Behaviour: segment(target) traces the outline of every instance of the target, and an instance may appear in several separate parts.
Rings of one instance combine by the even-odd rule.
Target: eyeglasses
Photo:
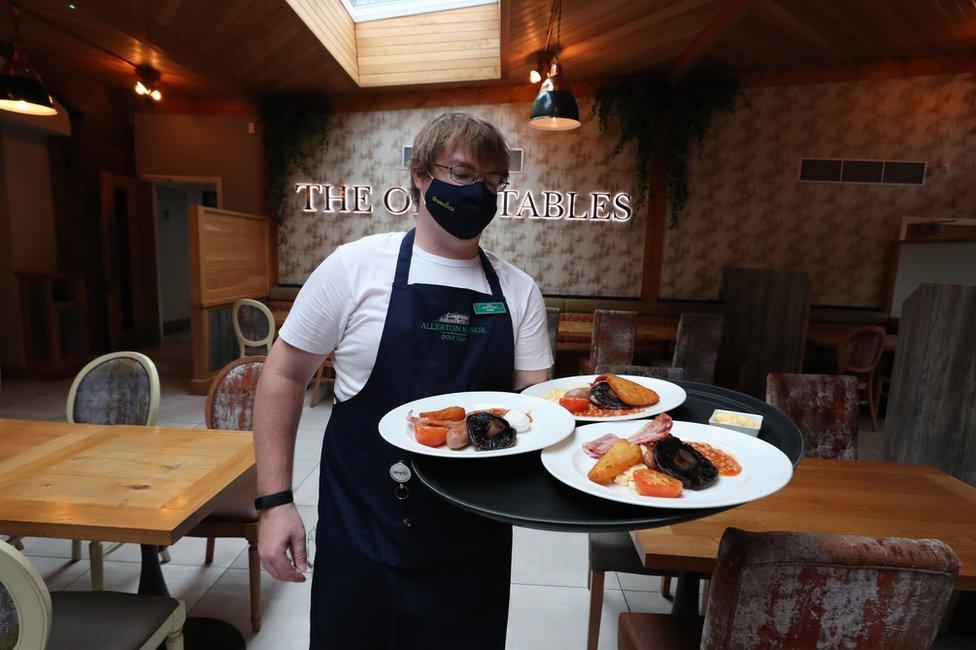
[[[464,164],[444,165],[433,163],[433,165],[449,171],[451,179],[457,183],[463,185],[471,185],[480,180],[484,180],[486,187],[491,191],[496,193],[508,186],[508,180],[505,176],[498,174],[487,174],[479,177],[472,168]]]

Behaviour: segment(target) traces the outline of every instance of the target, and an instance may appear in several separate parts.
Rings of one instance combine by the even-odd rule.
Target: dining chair
[[[604,596],[604,581],[606,572],[625,573],[661,577],[661,593],[667,600],[672,598],[670,591],[672,578],[676,576],[677,572],[645,567],[636,552],[630,533],[622,531],[588,534],[588,576],[590,592],[587,650],[594,650],[598,647],[600,626]],[[606,364],[595,367],[595,374],[605,374],[609,373],[657,378],[667,380],[680,380],[684,378],[684,369],[667,366],[649,366],[614,364]]]
[[[140,353],[131,351],[121,351],[103,355],[86,364],[77,374],[69,390],[66,407],[67,421],[73,423],[114,425],[119,424],[155,426],[160,400],[160,383],[156,366],[150,358]],[[93,540],[89,542],[89,554],[92,590],[102,591],[104,575],[104,557],[116,551],[123,543],[114,543],[106,547],[101,541]],[[81,540],[72,540],[72,562],[81,559]],[[164,548],[160,553],[167,562],[168,556]]]
[[[248,544],[248,559],[252,632],[260,632],[261,613],[260,590],[260,559],[258,553],[258,536],[259,514],[253,505],[257,495],[256,470],[253,466],[237,485],[221,493],[211,513],[186,536],[207,538],[205,564],[212,564],[216,538],[244,538]],[[248,431],[252,429],[254,400],[258,382],[266,357],[252,354],[233,361],[220,370],[211,383],[205,405],[205,420],[207,429],[240,430]]]
[[[558,332],[560,320],[560,310],[557,308],[547,308],[547,327],[553,363],[550,373],[550,378],[554,376],[557,345]]]
[[[320,386],[324,380],[328,386],[334,387],[336,378],[334,368],[334,353],[326,357],[320,365],[316,373],[310,398],[309,407],[316,407],[320,401]]]
[[[0,648],[19,650],[72,650],[80,648],[97,648],[105,650],[154,650],[165,642],[165,650],[183,650],[182,630],[185,619],[185,606],[182,601],[169,597],[98,591],[86,592],[65,591],[51,593],[40,576],[24,555],[5,542],[0,541]]]
[[[838,346],[837,355],[838,375],[850,374],[858,378],[858,391],[865,391],[866,399],[862,402],[867,404],[874,431],[878,430],[877,419],[878,405],[880,400],[876,394],[875,379],[875,370],[883,355],[886,330],[879,326],[861,326],[847,331]]]
[[[591,347],[589,358],[580,358],[579,365],[582,374],[592,374],[596,366],[604,364],[632,364],[634,359],[638,313],[634,311],[606,310],[597,309],[594,313]]]
[[[857,455],[859,402],[856,378],[848,375],[794,374],[770,373],[767,377],[766,401],[787,415],[800,429],[804,442],[803,456],[810,457],[855,460]]]
[[[929,539],[885,538],[782,532],[753,533],[729,527],[722,536],[712,580],[712,593],[703,618],[643,613],[620,613],[617,648],[624,650],[655,648],[821,648],[930,648],[948,606],[961,562],[952,549],[941,541]]]
[[[272,312],[264,303],[251,299],[239,299],[233,304],[232,315],[232,321],[239,348],[239,358],[248,355],[248,348],[265,348],[265,354],[270,354],[271,346],[274,340],[276,332],[275,320]]]
[[[684,369],[684,380],[710,384],[714,381],[716,365],[722,340],[725,318],[723,314],[695,313],[681,313],[678,325],[672,365]]]

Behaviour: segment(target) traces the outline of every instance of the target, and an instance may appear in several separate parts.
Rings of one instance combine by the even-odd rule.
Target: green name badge
[[[506,308],[504,302],[493,302],[491,303],[474,303],[473,307],[475,315],[492,314],[502,314],[506,313]]]

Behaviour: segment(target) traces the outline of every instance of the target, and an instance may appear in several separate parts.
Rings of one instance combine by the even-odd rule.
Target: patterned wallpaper
[[[430,119],[448,108],[336,114],[330,133],[329,143],[317,164],[318,172],[312,179],[296,174],[292,184],[303,181],[373,185],[373,214],[303,213],[304,198],[296,193],[292,203],[293,207],[279,233],[280,283],[301,285],[314,268],[339,245],[375,233],[409,229],[415,220],[411,213],[395,216],[382,207],[382,192],[394,185],[409,186],[408,173],[400,168],[401,146],[412,143],[415,133]],[[646,210],[637,209],[630,220],[606,222],[496,218],[486,230],[481,244],[532,275],[546,294],[639,297]],[[523,104],[465,106],[460,109],[492,121],[508,139],[511,147],[524,149],[524,172],[511,175],[511,188],[520,192],[519,199],[530,189],[541,210],[542,190],[579,192],[579,215],[589,204],[589,192],[633,192],[632,150],[626,150],[609,164],[605,159],[616,139],[601,137],[595,120],[574,131],[549,133],[527,127],[529,105]],[[590,102],[580,101],[581,115],[589,115]]]
[[[897,238],[902,217],[973,217],[976,210],[976,165],[973,148],[976,131],[976,76],[966,75],[754,89],[744,92],[736,111],[714,125],[691,164],[690,197],[677,229],[666,231],[661,294],[663,298],[717,299],[723,265],[804,270],[810,275],[813,304],[880,307],[885,301],[888,243]],[[798,183],[798,170],[801,157],[928,161],[925,186],[908,186]]]
[[[976,129],[976,75],[964,75],[745,90],[736,111],[716,123],[690,161],[690,196],[678,227],[665,233],[661,298],[716,300],[723,265],[803,270],[810,274],[813,304],[876,307],[885,304],[888,242],[896,239],[902,216],[972,217],[976,206],[976,162],[971,147]],[[298,285],[338,245],[372,233],[410,228],[412,215],[394,216],[383,209],[377,194],[391,185],[408,185],[407,173],[399,167],[400,150],[427,120],[447,108],[338,114],[315,178],[294,177],[296,181],[373,183],[374,214],[302,213],[300,196],[280,233],[280,282]],[[646,210],[637,209],[629,222],[601,223],[496,218],[486,231],[482,244],[530,273],[548,295],[639,296]],[[527,105],[507,104],[462,107],[495,123],[515,147],[525,149],[525,172],[511,176],[514,190],[541,190],[633,192],[631,149],[609,163],[604,160],[615,139],[601,137],[595,120],[570,133],[540,133],[526,126]],[[798,183],[798,166],[801,157],[928,161],[925,185],[921,187]],[[590,102],[580,101],[581,115],[589,114]]]

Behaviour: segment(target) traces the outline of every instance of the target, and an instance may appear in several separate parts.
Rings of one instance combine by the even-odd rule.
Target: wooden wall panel
[[[357,61],[357,27],[340,0],[287,0],[289,5],[354,81],[359,81],[359,65]]]
[[[499,8],[495,3],[459,9],[365,22],[356,24],[356,40],[358,51],[359,84],[363,87],[495,79],[501,77],[500,56]]]
[[[976,287],[969,286],[925,283],[904,302],[884,431],[884,458],[888,461],[930,464],[971,485],[976,485],[976,339],[973,328],[976,317]]]
[[[741,359],[736,389],[761,399],[765,397],[766,377],[769,372],[801,372],[810,303],[810,283],[807,274],[798,271],[725,267],[723,271],[721,295],[726,302],[726,321],[723,347],[734,352],[736,357]]]
[[[270,289],[272,273],[270,255],[273,223],[265,217],[197,206],[190,216],[191,307],[208,307],[231,303],[240,298],[258,298],[267,296]]]

